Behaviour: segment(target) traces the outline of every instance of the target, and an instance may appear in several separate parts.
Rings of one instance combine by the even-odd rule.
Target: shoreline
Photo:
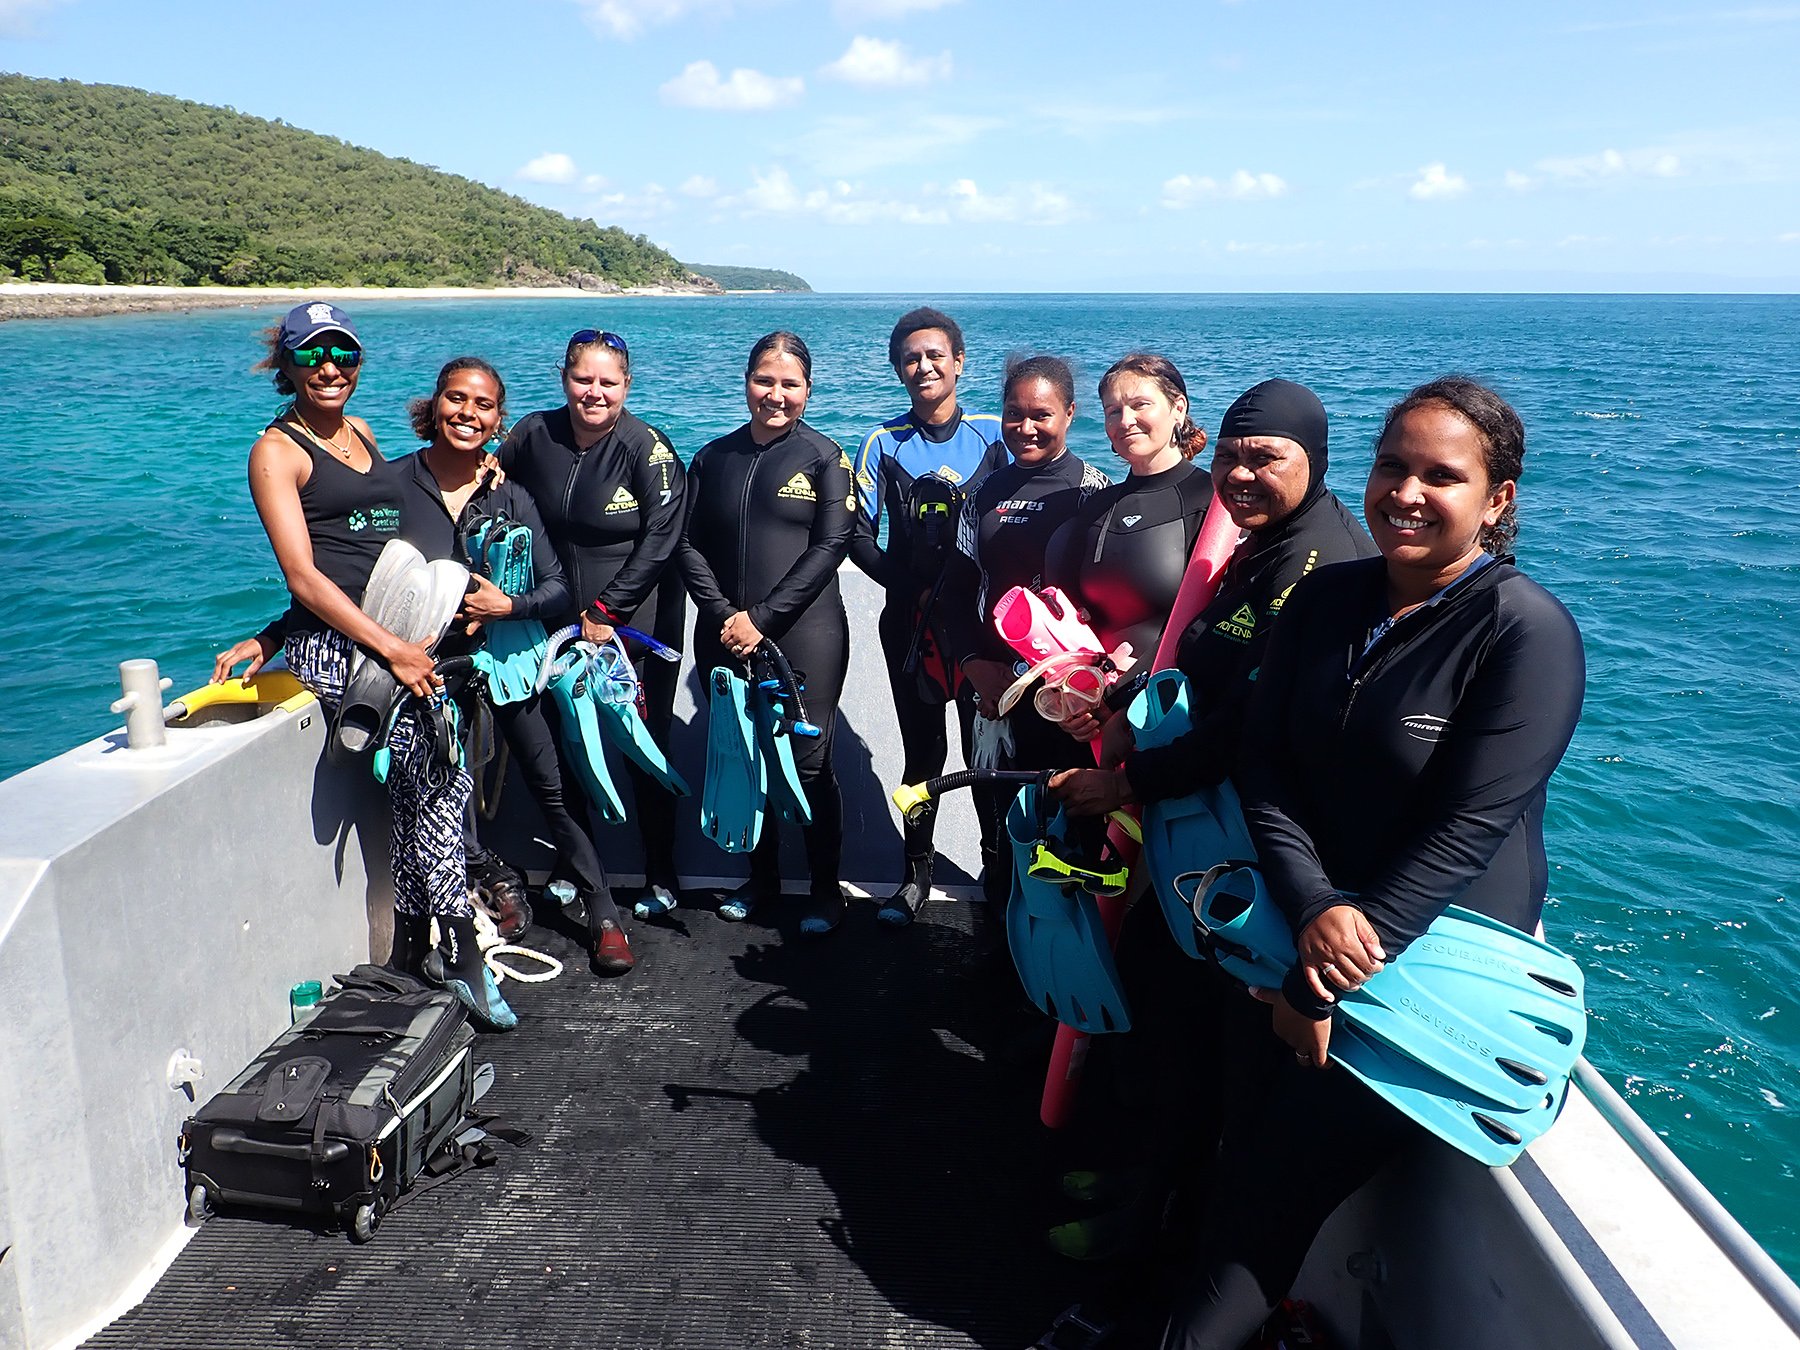
[[[142,312],[178,312],[205,309],[289,305],[313,299],[331,299],[348,301],[510,299],[581,299],[585,301],[646,298],[712,298],[724,292],[662,285],[603,291],[566,287],[396,287],[350,286],[286,287],[199,287],[0,282],[0,321],[83,317]]]

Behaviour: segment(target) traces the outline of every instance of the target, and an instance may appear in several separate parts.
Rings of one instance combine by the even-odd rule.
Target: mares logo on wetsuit
[[[639,502],[635,497],[625,486],[621,485],[615,491],[612,498],[603,509],[606,514],[620,513],[630,511],[636,511],[639,507]]]
[[[804,473],[796,472],[777,492],[779,498],[817,502],[817,494],[811,481]]]
[[[359,510],[351,512],[346,519],[346,528],[357,533],[370,529],[379,534],[396,534],[399,528],[399,511],[390,507],[375,507],[366,512]]]
[[[1257,619],[1255,612],[1249,604],[1245,602],[1230,617],[1221,621],[1214,626],[1215,631],[1222,633],[1241,642],[1249,642],[1254,636]]]
[[[1045,510],[1045,504],[1041,501],[1033,499],[1014,499],[998,503],[993,509],[993,514],[1004,524],[1027,524],[1028,514]]]
[[[1448,719],[1430,714],[1411,714],[1401,717],[1401,725],[1408,735],[1417,740],[1428,743],[1436,743],[1448,725]]]

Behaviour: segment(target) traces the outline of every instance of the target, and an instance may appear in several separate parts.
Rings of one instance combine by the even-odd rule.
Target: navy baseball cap
[[[283,350],[292,351],[305,345],[321,333],[330,331],[341,332],[360,345],[360,341],[344,311],[326,302],[310,302],[296,306],[287,313],[281,323],[279,341]]]

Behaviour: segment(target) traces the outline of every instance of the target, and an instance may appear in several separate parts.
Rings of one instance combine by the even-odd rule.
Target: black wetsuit
[[[1063,589],[1088,615],[1089,623],[1108,651],[1128,641],[1139,666],[1148,670],[1178,592],[1213,493],[1210,475],[1184,460],[1156,474],[1131,476],[1094,494],[1052,538],[1045,554],[1044,581]]]
[[[1085,501],[1108,485],[1105,475],[1069,451],[1054,459],[1029,466],[1013,462],[991,473],[966,502],[945,593],[958,599],[945,610],[946,637],[960,664],[977,659],[999,660],[1010,668],[1018,658],[992,627],[992,609],[1013,586],[1039,587],[1043,584],[1045,552],[1054,533],[1078,512]],[[1039,769],[1070,767],[1092,762],[1090,750],[1038,714],[1029,698],[1007,715],[1015,748],[1006,766]],[[999,825],[1016,791],[977,790],[975,797],[984,839],[984,890],[990,901],[1004,901],[1010,889],[1011,854]]]
[[[823,735],[793,740],[795,757],[814,820],[805,833],[814,893],[836,892],[842,843],[842,803],[830,756],[836,710],[848,667],[849,631],[836,577],[854,529],[854,500],[849,460],[837,444],[802,421],[770,444],[758,446],[748,424],[703,446],[689,468],[691,507],[677,559],[697,612],[693,645],[695,664],[702,675],[721,664],[743,672],[746,667],[723,648],[718,635],[729,616],[743,610],[763,636],[774,640],[804,679],[806,713]],[[778,832],[766,828],[752,860],[752,880],[771,894],[778,886]]]
[[[515,425],[496,455],[509,478],[520,483],[535,499],[570,586],[569,610],[546,621],[553,628],[575,621],[579,610],[591,603],[618,624],[631,625],[678,649],[684,641],[685,598],[678,570],[671,565],[687,509],[687,476],[665,435],[624,409],[613,428],[585,451],[577,447],[567,407],[529,414]],[[627,762],[637,820],[644,843],[647,882],[676,889],[674,797],[634,763]],[[644,688],[646,725],[659,745],[669,745],[679,666],[646,657],[638,643],[626,641]]]
[[[515,598],[512,619],[554,624],[571,609],[570,593],[563,569],[530,494],[515,480],[478,487],[454,521],[422,451],[395,462],[407,487],[402,534],[428,559],[445,558],[468,564],[464,536],[483,516],[503,516],[531,529],[534,587]],[[591,928],[618,915],[605,868],[587,831],[578,823],[568,804],[581,790],[565,780],[556,738],[546,718],[543,695],[508,703],[490,703],[493,715],[531,796],[542,814],[558,859],[550,877],[572,881],[585,902]],[[465,842],[473,868],[481,856],[473,810],[465,814]],[[456,628],[440,650],[441,657],[470,649],[484,639],[455,642]]]
[[[942,425],[926,424],[909,412],[879,424],[865,438],[854,467],[860,507],[849,558],[885,591],[878,627],[903,748],[902,783],[917,783],[942,773],[949,753],[943,704],[954,703],[965,759],[969,758],[973,703],[958,693],[958,669],[945,651],[943,610],[970,599],[948,593],[948,567],[959,521],[943,521],[941,540],[931,522],[913,519],[906,508],[916,481],[928,475],[944,480],[966,495],[1008,460],[993,415],[968,415],[959,405]],[[921,826],[905,825],[905,850],[910,875],[932,857],[932,820]],[[905,670],[908,655],[918,651],[916,670]],[[885,548],[878,542],[884,517],[888,528]],[[926,614],[921,597],[932,602]]]
[[[1375,554],[1367,532],[1320,482],[1288,517],[1268,528],[1252,533],[1240,544],[1227,565],[1217,594],[1181,636],[1175,664],[1189,678],[1193,729],[1167,746],[1131,751],[1123,765],[1135,799],[1144,802],[1182,796],[1231,776],[1256,678],[1273,626],[1292,587],[1311,571]]]
[[[1298,930],[1328,907],[1353,895],[1392,959],[1450,902],[1469,907],[1528,932],[1535,928],[1547,886],[1542,827],[1548,781],[1573,735],[1584,693],[1584,658],[1579,630],[1561,603],[1503,558],[1480,567],[1370,641],[1388,615],[1385,561],[1373,557],[1320,571],[1295,588],[1267,652],[1250,712],[1260,752],[1245,762],[1245,806],[1270,891]],[[1161,1341],[1166,1350],[1235,1350],[1290,1287],[1316,1234],[1335,1208],[1422,1130],[1343,1071],[1303,1069],[1286,1054],[1277,1057],[1268,1084],[1227,1132],[1200,1235],[1199,1256]],[[1297,1008],[1311,1006],[1290,977],[1285,991]]]

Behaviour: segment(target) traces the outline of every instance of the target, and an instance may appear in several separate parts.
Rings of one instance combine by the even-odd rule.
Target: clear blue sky
[[[1272,0],[1002,4],[995,0],[514,0],[510,3],[241,4],[241,0],[0,0],[0,69],[131,85],[270,117],[459,173],[557,209],[645,233],[689,262],[782,266],[834,291],[1270,290],[1800,290],[1800,4],[1343,4]]]

